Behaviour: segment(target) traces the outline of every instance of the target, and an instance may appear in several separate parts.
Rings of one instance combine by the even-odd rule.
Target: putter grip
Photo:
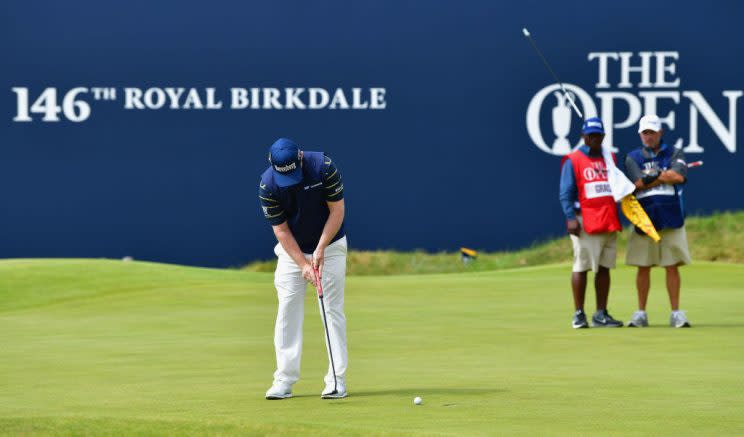
[[[316,278],[318,282],[317,291],[318,297],[322,299],[323,297],[323,292],[321,280],[319,272],[320,271],[316,268],[314,271]]]

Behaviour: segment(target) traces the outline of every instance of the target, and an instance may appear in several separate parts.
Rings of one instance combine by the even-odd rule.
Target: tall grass
[[[473,271],[483,271],[566,262],[572,260],[572,249],[568,236],[548,241],[537,243],[521,250],[509,252],[479,252],[478,258],[469,264],[465,264],[461,261],[459,252],[447,252],[429,253],[421,250],[412,252],[384,251],[362,251],[350,250],[348,258],[348,275],[379,275],[441,273]],[[693,261],[698,260],[740,263],[744,263],[744,211],[718,213],[708,216],[694,216],[687,219],[686,228]],[[247,271],[273,272],[277,261],[271,260],[254,262],[244,267]],[[624,259],[628,232],[633,231],[627,228],[618,239],[618,263],[623,263]]]

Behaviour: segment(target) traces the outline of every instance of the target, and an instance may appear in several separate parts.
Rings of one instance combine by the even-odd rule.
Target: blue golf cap
[[[596,117],[592,117],[584,121],[582,128],[582,134],[589,134],[594,133],[605,134],[603,127],[603,124],[600,118]]]
[[[302,170],[300,152],[299,147],[292,140],[285,138],[279,138],[271,147],[269,153],[269,160],[273,169],[276,183],[280,187],[286,187],[298,184],[302,179]]]

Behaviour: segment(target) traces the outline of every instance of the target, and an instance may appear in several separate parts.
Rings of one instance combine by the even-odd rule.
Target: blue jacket
[[[681,194],[681,190],[678,185],[662,184],[650,189],[637,191],[636,197],[648,215],[657,230],[668,228],[679,228],[683,226],[685,216]],[[660,172],[671,168],[673,164],[672,160],[675,153],[675,149],[666,145],[662,144],[657,154],[645,152],[643,147],[628,153],[628,159],[636,163],[641,170],[645,172],[656,171]]]

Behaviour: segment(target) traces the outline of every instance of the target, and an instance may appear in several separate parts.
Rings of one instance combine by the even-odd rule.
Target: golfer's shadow
[[[410,396],[408,397],[420,396],[425,398],[432,395],[458,395],[477,396],[502,393],[506,393],[508,390],[495,388],[435,388],[430,387],[426,388],[409,388],[381,390],[349,391],[349,397],[369,397],[395,395],[396,396]]]
[[[739,328],[744,327],[744,323],[740,322],[736,322],[726,323],[727,322],[719,323],[696,323],[691,321],[692,326],[693,327],[689,329],[708,328]],[[668,325],[662,326],[668,329],[669,327]]]

